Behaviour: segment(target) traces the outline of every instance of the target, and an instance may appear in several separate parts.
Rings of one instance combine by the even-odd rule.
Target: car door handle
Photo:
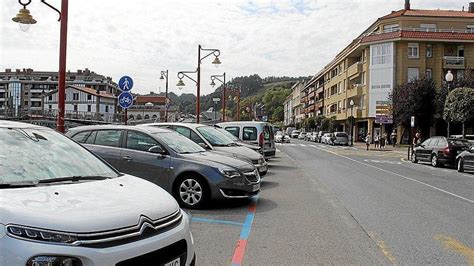
[[[122,159],[128,161],[128,162],[134,160],[129,156],[123,156]]]

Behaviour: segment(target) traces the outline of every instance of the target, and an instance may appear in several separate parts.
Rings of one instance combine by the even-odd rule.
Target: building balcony
[[[362,71],[362,63],[360,62],[356,62],[347,69],[347,76],[351,79],[357,77]]]
[[[465,59],[464,57],[452,56],[444,56],[443,59],[443,68],[448,69],[464,69],[465,67]]]
[[[363,94],[363,90],[365,86],[366,85],[358,84],[354,84],[351,86],[347,89],[347,98],[349,98],[362,95]]]

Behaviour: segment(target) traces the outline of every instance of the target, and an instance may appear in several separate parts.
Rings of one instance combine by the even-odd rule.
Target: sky
[[[201,90],[204,95],[215,90],[210,85],[210,75],[226,73],[228,81],[233,77],[256,74],[262,76],[307,76],[315,74],[339,52],[379,17],[403,8],[405,0],[256,0],[252,1],[228,0],[69,0],[67,68],[72,71],[88,68],[97,73],[112,77],[116,82],[123,75],[130,75],[134,81],[134,92],[143,93],[164,91],[165,85],[159,78],[161,70],[169,70],[169,90],[178,93],[196,93],[196,86],[192,81],[184,79],[185,86],[181,91],[176,87],[178,71],[196,71],[198,46],[220,49],[222,64],[217,68],[211,64],[213,57],[203,59],[201,77]],[[18,25],[11,20],[21,7],[17,0],[0,0],[0,72],[7,68],[31,68],[35,70],[54,71],[58,70],[59,30],[58,14],[37,0],[33,0],[27,8],[38,22],[26,32],[21,31]],[[459,10],[468,6],[468,0],[411,0],[411,9],[448,9]],[[61,0],[47,0],[55,7],[60,7]]]

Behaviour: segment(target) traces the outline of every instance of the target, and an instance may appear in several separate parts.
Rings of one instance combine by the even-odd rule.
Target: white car
[[[181,210],[173,197],[159,187],[145,180],[118,172],[102,160],[72,140],[50,129],[28,124],[0,120],[0,251],[0,265],[59,265],[82,266],[123,265],[193,265],[195,261],[193,242],[187,214]]]
[[[305,139],[307,133],[306,132],[302,132],[298,135],[298,139]]]
[[[332,146],[332,139],[331,141],[332,135],[332,133],[325,133],[321,138],[321,143],[326,144],[331,144]]]
[[[300,136],[300,131],[296,130],[293,130],[291,133],[291,138],[298,138],[299,134]]]
[[[290,143],[290,136],[284,134],[283,132],[279,131],[278,131],[275,136],[275,142],[280,143]]]

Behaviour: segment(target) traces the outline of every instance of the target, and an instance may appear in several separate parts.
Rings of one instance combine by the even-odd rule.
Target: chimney
[[[470,2],[469,5],[469,13],[474,13],[474,2]]]
[[[405,5],[404,9],[406,10],[410,10],[410,0],[405,0]]]

